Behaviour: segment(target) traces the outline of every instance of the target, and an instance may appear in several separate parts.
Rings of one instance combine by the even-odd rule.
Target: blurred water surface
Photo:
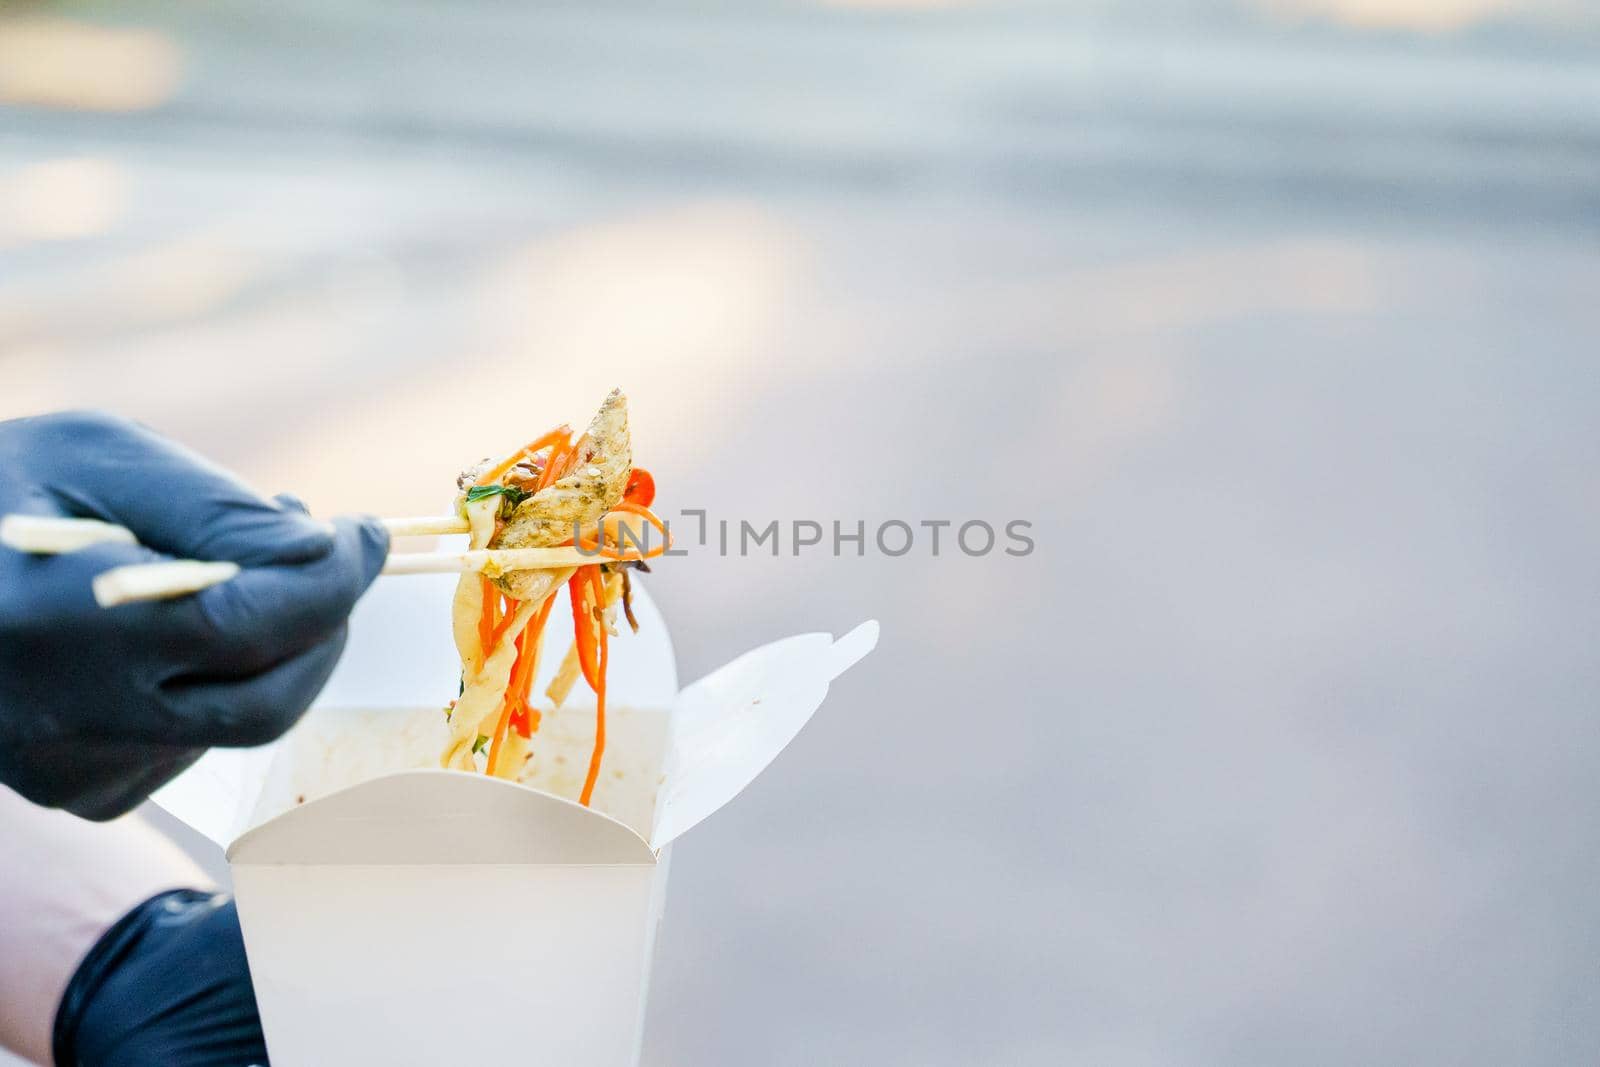
[[[673,625],[686,679],[773,636],[881,618],[884,642],[761,782],[679,847],[647,1038],[647,1064],[983,1064],[1576,1063],[1600,1054],[1595,883],[1600,506],[1600,49],[1595,7],[1330,3],[1303,6],[932,10],[310,3],[15,8],[0,24],[0,416],[93,403],[136,415],[313,508],[403,514],[442,508],[460,465],[590,409],[613,383],[632,396],[637,457],[655,471],[664,501],[735,521],[1031,520],[1033,556],[904,555],[694,555],[659,568],[652,587]]]

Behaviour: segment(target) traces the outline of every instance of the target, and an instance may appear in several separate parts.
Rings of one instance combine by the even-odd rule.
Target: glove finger
[[[247,568],[230,581],[189,596],[100,608],[92,596],[93,578],[114,567],[164,561],[168,558],[137,545],[103,544],[60,556],[24,557],[11,562],[6,593],[16,599],[6,617],[16,622],[0,634],[0,664],[13,668],[15,678],[36,678],[45,698],[51,687],[80,672],[86,658],[116,667],[123,676],[147,691],[178,676],[246,677],[320,643],[344,623],[353,606],[382,567],[388,548],[388,532],[374,520],[340,519],[334,551],[313,562],[297,566]]]
[[[303,500],[291,493],[277,493],[272,499],[283,509],[298,512],[309,516],[310,510]]]
[[[34,740],[25,750],[9,753],[20,758],[13,761],[0,756],[4,780],[23,797],[42,806],[63,809],[77,816],[94,821],[108,821],[132,811],[156,790],[193,764],[204,753],[201,747],[124,738],[74,738],[70,740]]]
[[[102,610],[93,597],[93,579],[112,568],[171,561],[166,557],[140,545],[100,544],[75,552],[51,556],[21,556],[7,561],[5,594],[9,602],[5,617],[10,624],[0,639],[0,661],[19,670],[26,665],[42,685],[60,685],[64,671],[79,673],[86,662],[98,662],[157,682],[171,670],[145,669],[163,663],[187,664],[197,649],[196,637],[208,624],[193,595],[164,601],[141,601]]]
[[[76,762],[98,752],[101,767],[97,768],[92,760],[77,767],[72,773],[83,778],[85,787],[72,801],[59,805],[74,815],[94,821],[109,821],[133,811],[156,791],[193,765],[205,753],[202,748],[159,744],[130,745],[120,740],[87,749],[79,742],[71,746],[71,760]]]
[[[211,673],[235,676],[249,675],[321,641],[344,624],[352,608],[380,571],[388,552],[388,533],[373,519],[338,519],[333,550],[319,559],[302,565],[247,568],[232,580],[201,592],[194,597],[201,617],[195,653],[188,661]]]
[[[85,660],[103,665],[99,682],[89,682],[87,697],[99,709],[100,723],[91,730],[46,721],[20,738],[0,728],[0,772],[14,760],[54,770],[32,786],[36,799],[90,818],[108,818],[125,810],[188,764],[170,765],[148,749],[179,745],[198,753],[212,744],[251,745],[271,740],[288,728],[310,705],[337,663],[345,640],[344,616],[381,562],[366,563],[365,546],[383,531],[345,522],[345,548],[307,567],[246,570],[232,582],[284,581],[280,572],[314,570],[271,592],[276,601],[307,591],[322,599],[295,622],[296,605],[270,604],[268,612],[252,614],[229,598],[230,619],[221,624],[202,602],[225,586],[178,599],[99,608],[88,591],[93,576],[110,566],[161,559],[139,546],[104,545],[66,556],[27,561],[26,567],[50,570],[53,582],[31,581],[25,569],[18,584],[29,594],[27,632],[7,633],[0,645],[0,663],[14,676],[21,705],[45,707],[60,699],[63,682],[80,676]],[[69,748],[71,757],[40,759],[39,737]],[[364,557],[345,569],[361,569],[354,579],[331,573],[334,564],[362,551]],[[340,586],[355,588],[330,610],[326,590]],[[259,600],[247,591],[242,601]],[[17,773],[0,780],[19,781]]]
[[[247,678],[184,677],[170,681],[161,687],[172,717],[171,732],[185,743],[208,746],[249,747],[269,743],[284,734],[309,708],[332,673],[345,645],[346,628],[341,625],[330,635],[307,650]]]
[[[332,549],[332,529],[296,509],[267,500],[224,469],[132,422],[102,413],[70,412],[31,419],[28,444],[39,479],[67,514],[97,518],[129,527],[142,544],[173,557],[233,561],[245,566],[304,563],[320,558]]]

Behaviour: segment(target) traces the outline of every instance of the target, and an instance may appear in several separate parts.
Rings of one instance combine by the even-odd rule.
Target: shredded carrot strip
[[[510,726],[516,729],[525,737],[531,736],[537,714],[529,705],[535,663],[537,658],[537,643],[540,637],[536,634],[533,639],[534,645],[525,653],[525,665],[519,664],[508,694],[508,700],[513,708]],[[542,624],[542,616],[536,620],[536,625]]]
[[[551,446],[551,453],[536,485],[536,491],[544,489],[565,475],[577,452],[567,441],[559,441]]]
[[[574,627],[575,643],[577,649],[581,671],[591,688],[596,684],[597,642],[593,615],[586,601],[586,590],[589,584],[588,570],[598,570],[598,566],[588,566],[577,569],[568,584]]]
[[[500,592],[489,579],[480,578],[480,586],[482,605],[478,625],[478,637],[485,659],[492,648],[491,640],[499,621],[497,611],[500,600]]]
[[[671,538],[667,525],[646,506],[629,501],[625,499],[617,504],[611,511],[616,512],[620,511],[640,515],[651,525],[661,532],[664,538]]]
[[[645,506],[624,500],[603,515],[597,523],[597,538],[582,537],[566,543],[575,544],[586,552],[593,553],[610,560],[653,559],[665,553],[671,546],[670,533],[665,523]],[[624,551],[623,539],[619,534],[616,545],[605,544],[606,521],[619,512],[640,515],[663,535],[661,544],[651,547],[641,554],[631,550],[638,547],[630,538],[627,542],[628,551]]]
[[[580,797],[580,805],[589,806],[600,768],[605,746],[606,708],[606,675],[608,656],[607,632],[603,618],[604,603],[603,582],[598,565],[584,569],[591,571],[591,583],[596,593],[596,611],[602,613],[597,629],[598,639],[598,652],[596,677],[590,681],[597,698],[595,743],[585,782]]]
[[[585,553],[604,559],[614,561],[629,561],[654,559],[664,554],[669,545],[658,545],[642,554],[632,551],[624,552],[608,545],[601,545],[598,541],[587,538],[576,543]],[[573,546],[574,542],[570,540],[557,548]]]
[[[624,511],[638,514],[644,517],[659,530],[665,532],[666,526],[664,522],[652,512],[650,508],[644,505],[625,499],[614,506],[611,511]]]
[[[537,732],[541,719],[541,713],[536,709],[529,707],[524,703],[511,713],[508,725],[510,730],[514,731],[524,738],[531,738],[532,733]]]
[[[512,691],[515,686],[514,680],[502,701],[501,713],[492,736],[486,768],[486,773],[491,776],[495,775],[498,765],[503,742],[515,707]],[[526,655],[527,629],[517,636],[516,645],[518,652],[512,671],[511,678],[515,679]]]
[[[527,719],[531,710],[528,703],[543,630],[556,600],[553,594],[548,596],[525,633],[527,641],[525,659],[519,663],[513,673],[512,694],[516,697],[523,718]]]
[[[503,704],[500,716],[494,732],[485,772],[488,776],[495,777],[498,766],[500,756],[513,710],[513,701],[507,700]]]
[[[543,448],[549,447],[553,449],[559,444],[564,445],[572,432],[569,426],[563,425],[530,442],[482,476],[477,484],[486,485],[495,483],[521,461]]]
[[[485,660],[500,643],[510,625],[514,620],[518,602],[508,598],[507,603],[509,609],[495,626],[488,641],[484,647],[484,656]]]

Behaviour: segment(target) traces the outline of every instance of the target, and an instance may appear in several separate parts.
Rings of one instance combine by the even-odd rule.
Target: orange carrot
[[[491,639],[499,622],[498,609],[500,602],[500,592],[489,579],[480,577],[482,604],[478,625],[478,636],[485,660],[492,649]]]
[[[598,566],[587,566],[578,569],[568,583],[574,627],[575,640],[582,675],[592,688],[596,685],[597,641],[595,624],[592,612],[586,601],[586,591],[590,583],[588,572],[592,570],[598,572]]]
[[[553,607],[555,599],[553,595],[547,598],[525,632],[526,646],[522,651],[526,654],[519,659],[512,676],[511,695],[516,698],[523,721],[528,721],[531,709],[528,704],[543,630]],[[538,713],[532,712],[535,720]],[[530,730],[523,735],[529,736]]]
[[[667,531],[665,523],[651,511],[649,507],[625,498],[612,508],[612,512],[623,511],[641,515],[652,525],[663,532]]]
[[[485,772],[489,776],[495,776],[504,740],[506,736],[508,725],[513,712],[512,702],[508,700],[503,703],[501,714],[494,732]]]
[[[565,475],[572,459],[576,457],[576,450],[567,441],[561,441],[551,446],[551,453],[536,485],[536,491],[544,489]]]
[[[657,516],[646,506],[625,499],[612,508],[612,513],[619,512],[624,512],[638,515],[642,517],[662,535],[664,543],[662,547],[663,552],[670,544],[670,533],[666,523]]]
[[[512,694],[515,684],[514,680],[503,697],[501,713],[492,735],[486,769],[488,776],[494,776],[497,768],[503,743],[515,705]],[[525,631],[516,638],[517,658],[513,666],[511,677],[515,679],[522,665],[525,654],[528,631]]]
[[[569,426],[563,425],[530,442],[482,476],[477,484],[482,485],[494,484],[522,460],[547,447],[554,449],[559,444],[564,446],[572,431]]]
[[[539,710],[531,707],[524,703],[520,703],[517,709],[512,712],[508,724],[509,728],[525,738],[530,738],[532,734],[538,730],[542,717]]]
[[[584,550],[612,560],[642,559],[652,559],[664,554],[671,544],[669,531],[665,523],[647,507],[625,499],[601,517],[597,525],[597,538],[582,537],[575,543]],[[631,551],[624,551],[624,540],[619,531],[608,537],[608,521],[620,512],[641,516],[662,534],[661,543],[641,552],[632,551],[643,547],[629,538],[625,546]]]
[[[484,657],[486,661],[493,650],[498,646],[515,617],[519,602],[506,598],[507,609],[503,617],[497,622],[484,647]]]
[[[606,718],[606,675],[608,656],[607,632],[603,617],[603,580],[600,576],[600,568],[596,566],[587,569],[593,571],[592,584],[597,593],[596,610],[601,613],[598,628],[598,652],[596,678],[590,680],[597,698],[595,743],[585,782],[580,797],[580,805],[589,806],[600,768],[605,746]]]

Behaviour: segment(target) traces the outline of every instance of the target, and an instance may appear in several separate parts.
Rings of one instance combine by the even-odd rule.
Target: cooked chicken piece
[[[632,470],[626,398],[619,390],[612,390],[576,446],[577,452],[570,474],[521,502],[489,543],[490,548],[551,547],[573,539],[574,525],[593,532],[600,517],[621,501]],[[498,578],[497,583],[508,596],[520,601],[541,600],[570,576],[569,571],[517,571]],[[526,472],[513,468],[502,481],[520,485]]]

